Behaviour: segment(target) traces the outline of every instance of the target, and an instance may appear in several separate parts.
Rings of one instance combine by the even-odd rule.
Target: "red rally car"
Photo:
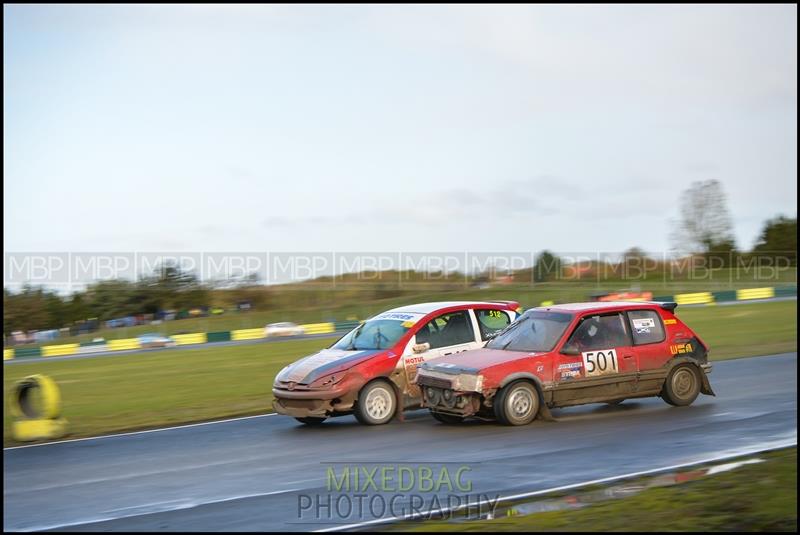
[[[371,318],[354,329],[328,348],[299,360],[281,370],[273,383],[273,407],[277,413],[289,415],[306,424],[317,424],[332,416],[354,414],[361,423],[373,425],[387,423],[399,411],[421,407],[421,392],[413,382],[419,364],[433,358],[449,355],[457,363],[458,354],[481,347],[494,334],[504,329],[516,319],[520,304],[510,301],[492,302],[440,302],[411,305],[386,311]]]
[[[698,336],[674,314],[677,303],[612,302],[559,305],[529,309],[511,325],[496,335],[482,348],[459,355],[455,358],[445,357],[421,364],[416,379],[423,392],[423,403],[439,421],[452,424],[470,416],[493,418],[504,424],[523,426],[541,414],[549,417],[548,409],[595,402],[618,403],[628,398],[660,396],[669,404],[679,406],[690,405],[700,393],[714,395],[707,377],[712,368],[707,359],[708,348]]]

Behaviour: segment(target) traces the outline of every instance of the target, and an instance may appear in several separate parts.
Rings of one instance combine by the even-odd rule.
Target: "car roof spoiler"
[[[674,312],[678,305],[676,302],[658,302],[661,308],[670,311],[670,312]]]

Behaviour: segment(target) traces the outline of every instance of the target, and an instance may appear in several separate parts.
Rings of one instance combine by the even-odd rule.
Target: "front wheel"
[[[324,417],[295,417],[297,421],[306,425],[313,426],[323,423],[327,419]]]
[[[360,423],[368,425],[380,425],[388,423],[396,412],[397,404],[395,393],[393,387],[383,380],[379,380],[370,383],[362,389],[357,400],[354,412],[356,418]]]
[[[700,390],[700,379],[697,371],[695,367],[689,364],[676,366],[670,373],[665,382],[661,396],[667,403],[676,406],[685,406],[689,405],[698,397]]]
[[[520,380],[512,383],[501,389],[494,401],[494,410],[496,418],[499,422],[505,425],[525,425],[533,421],[537,416],[539,409],[539,398],[538,393],[534,385],[524,380]]]
[[[437,412],[430,410],[431,414],[433,418],[442,423],[451,425],[456,424],[462,423],[464,419],[463,417],[459,416],[442,413]]]

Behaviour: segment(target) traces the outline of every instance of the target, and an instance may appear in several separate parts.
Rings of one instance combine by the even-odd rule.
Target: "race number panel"
[[[616,351],[612,349],[599,350],[586,352],[582,352],[585,374],[586,377],[592,377],[610,374],[615,374],[619,371]]]

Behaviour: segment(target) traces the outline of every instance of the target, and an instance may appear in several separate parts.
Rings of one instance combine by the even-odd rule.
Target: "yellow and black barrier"
[[[62,437],[66,432],[66,420],[61,417],[61,400],[60,391],[56,383],[51,378],[44,375],[31,375],[17,382],[12,390],[9,401],[9,407],[12,415],[15,419],[12,425],[12,434],[15,439],[21,441],[29,441]]]

